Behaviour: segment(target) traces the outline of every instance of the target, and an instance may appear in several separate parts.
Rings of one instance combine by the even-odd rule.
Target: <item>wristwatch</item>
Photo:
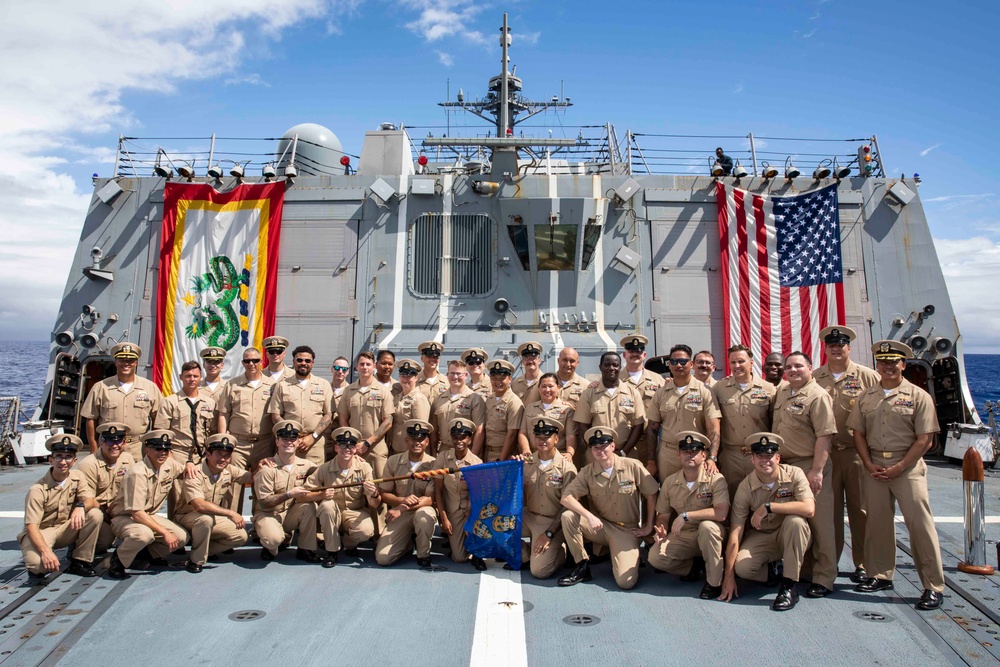
[[[772,514],[773,512],[772,513],[771,503],[767,501],[764,505],[765,509],[768,514]]]
[[[319,436],[319,434],[315,431],[311,433],[311,437],[312,436],[314,440],[317,440]]]
[[[707,457],[714,462],[718,462],[718,457],[714,455]]]
[[[554,538],[554,532],[550,530],[546,530],[544,534],[550,540]]]
[[[687,512],[683,512],[681,515],[682,518],[684,522],[689,522],[689,517]]]
[[[85,504],[82,502],[77,502],[72,506],[75,508],[85,508]]]

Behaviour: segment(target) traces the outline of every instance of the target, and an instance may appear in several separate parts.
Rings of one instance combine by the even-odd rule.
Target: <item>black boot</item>
[[[569,576],[561,578],[557,582],[559,586],[571,586],[581,582],[588,582],[592,580],[592,576],[590,570],[588,560],[584,560],[574,568]]]
[[[126,568],[117,555],[117,552],[113,552],[110,558],[110,562],[107,574],[110,579],[121,580],[127,579],[129,576],[126,571]]]

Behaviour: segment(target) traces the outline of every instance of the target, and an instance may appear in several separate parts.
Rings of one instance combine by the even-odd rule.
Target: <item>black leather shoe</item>
[[[894,589],[894,585],[891,580],[887,580],[874,578],[870,578],[855,587],[854,590],[858,592],[868,593]]]
[[[782,584],[774,601],[771,607],[773,611],[785,611],[790,610],[798,603],[799,596],[795,588],[794,584]]]
[[[261,561],[270,562],[274,560],[276,556],[268,549],[262,547],[260,554]]]
[[[709,600],[716,599],[722,594],[722,586],[713,586],[706,582],[699,595],[699,598],[703,600]]]
[[[418,557],[416,560],[418,567],[423,568],[429,568],[433,565],[430,557]]]
[[[808,588],[805,594],[807,598],[823,598],[831,595],[833,591],[820,584],[812,583]]]
[[[296,559],[310,563],[318,563],[322,561],[322,559],[316,552],[301,548],[297,548],[295,557]]]
[[[592,577],[589,566],[589,561],[584,561],[576,566],[572,572],[566,577],[560,578],[557,582],[559,586],[571,586],[583,582],[588,582],[592,580]]]
[[[350,548],[345,548],[344,551],[345,555],[352,558],[356,558],[360,557],[360,553],[357,547],[352,547]]]
[[[129,576],[124,565],[120,560],[115,551],[110,558],[110,562],[107,574],[110,579],[119,580],[127,579]]]
[[[339,552],[328,552],[323,559],[322,563],[322,567],[327,568],[331,568],[335,567],[338,563],[338,556]]]
[[[860,584],[864,582],[869,578],[866,570],[862,567],[857,567],[854,572],[850,577],[850,581],[856,584]]]
[[[939,608],[943,601],[943,595],[944,594],[927,589],[925,589],[915,608],[919,610],[933,610]]]
[[[75,559],[73,559],[66,571],[67,573],[83,577],[95,577],[96,573],[91,563]]]
[[[783,561],[772,561],[767,564],[768,577],[765,585],[768,587],[773,587],[779,584],[783,575]]]
[[[701,557],[696,557],[693,561],[691,569],[687,574],[680,577],[681,582],[695,582],[703,580],[705,576],[705,560]]]
[[[37,586],[45,584],[47,579],[47,573],[34,573],[28,572],[28,582],[30,586]]]
[[[185,569],[190,573],[196,574],[203,572],[203,566],[189,560],[185,562]]]
[[[478,571],[483,571],[487,570],[487,566],[484,560],[480,557],[472,556],[470,561],[473,565],[474,569]]]

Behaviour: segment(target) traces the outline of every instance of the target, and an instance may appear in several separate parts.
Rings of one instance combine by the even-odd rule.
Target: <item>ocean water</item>
[[[36,341],[8,341],[0,343],[3,358],[8,361],[0,365],[0,396],[20,396],[22,408],[29,416],[40,402],[48,363],[49,343]],[[965,358],[968,381],[975,405],[984,421],[986,417],[984,405],[987,400],[996,403],[1000,400],[1000,355],[966,354]]]

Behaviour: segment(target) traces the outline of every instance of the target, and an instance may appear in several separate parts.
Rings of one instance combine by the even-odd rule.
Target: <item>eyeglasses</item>
[[[243,359],[242,362],[245,365],[257,364],[261,363],[261,359],[259,358],[254,358],[250,359]]]
[[[668,359],[667,362],[668,364],[677,366],[684,365],[690,362],[692,360],[688,358],[679,358],[677,359]]]
[[[224,360],[205,359],[204,362],[206,366],[209,365],[220,365],[224,363]]]
[[[608,441],[610,442],[604,442],[590,443],[590,447],[593,449],[603,449],[613,445],[615,443]]]
[[[297,357],[294,360],[295,363],[305,363],[312,364],[314,359]]]
[[[76,459],[76,454],[63,453],[61,454],[52,454],[53,458],[58,461],[66,461]]]
[[[707,366],[712,365],[715,363],[712,361],[705,360],[701,361],[697,361],[696,364],[700,366]]]
[[[282,354],[284,352],[284,348],[270,348],[266,350],[267,354],[270,355],[274,356]]]
[[[347,366],[333,365],[332,367],[333,371],[345,372],[349,371],[349,367]]]
[[[339,441],[335,444],[346,449],[354,449],[358,447],[358,442],[339,442]]]
[[[288,442],[292,442],[297,441],[298,437],[298,433],[294,434],[296,435],[279,434],[277,439]]]

